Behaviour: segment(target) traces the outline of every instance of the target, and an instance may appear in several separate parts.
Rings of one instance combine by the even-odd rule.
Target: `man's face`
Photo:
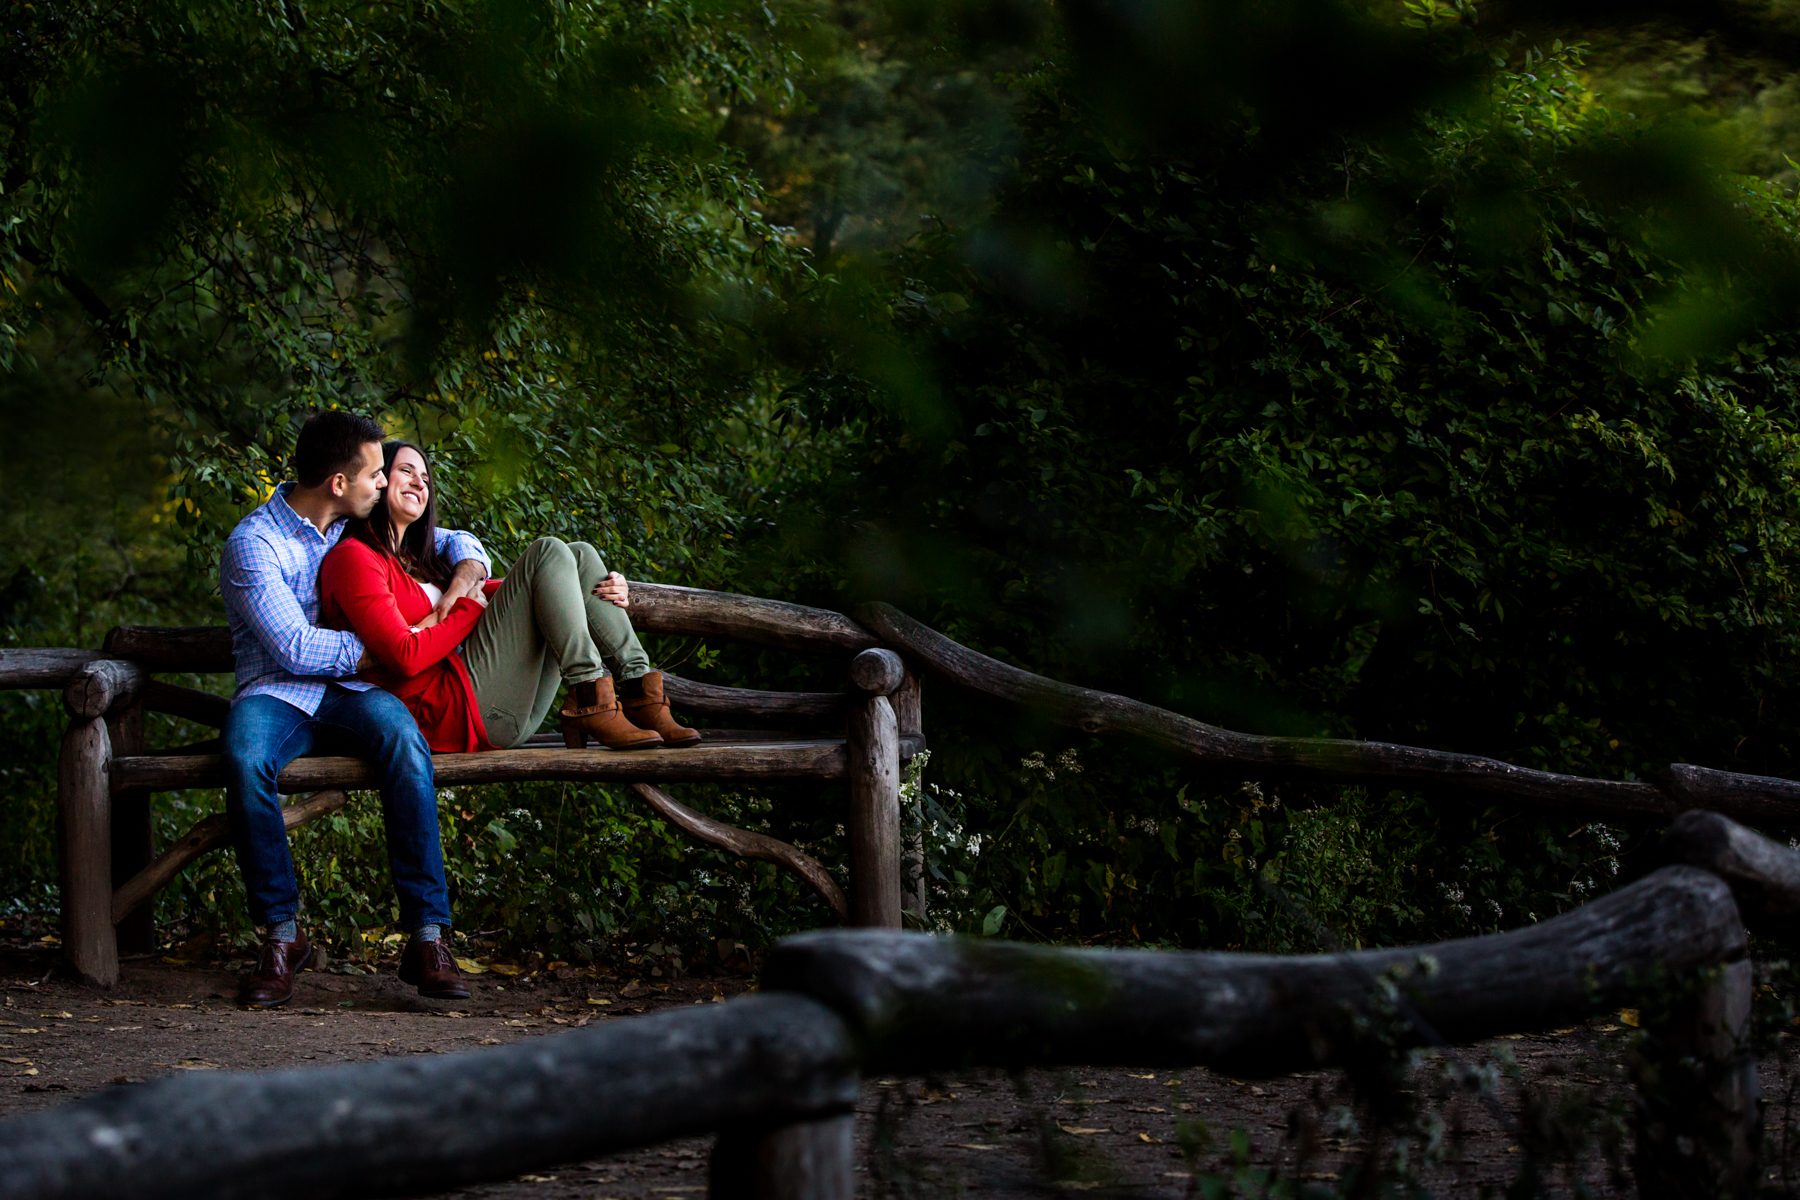
[[[340,510],[346,515],[365,518],[369,515],[386,484],[382,453],[379,442],[367,442],[361,446],[359,460],[353,473],[335,477],[333,491],[338,498]]]

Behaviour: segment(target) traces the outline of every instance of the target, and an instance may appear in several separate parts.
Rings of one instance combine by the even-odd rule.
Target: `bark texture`
[[[846,823],[850,856],[852,924],[894,929],[902,926],[899,811],[899,741],[894,710],[885,695],[868,696],[850,714],[847,749],[850,802]]]
[[[230,631],[226,626],[171,627],[153,626],[119,626],[108,632],[103,644],[108,656],[129,659],[154,672],[231,673],[236,667]]]
[[[81,978],[106,988],[118,980],[117,944],[111,914],[112,792],[109,780],[111,749],[106,723],[100,719],[76,719],[70,723],[62,741],[58,783],[63,951],[68,962]]]
[[[628,611],[634,627],[641,632],[724,638],[800,651],[837,654],[855,653],[880,644],[876,638],[842,613],[731,593],[635,582],[630,587],[631,603]]]
[[[16,1200],[339,1200],[443,1191],[623,1149],[741,1125],[767,1128],[849,1112],[858,1094],[852,1047],[843,1023],[827,1009],[800,996],[757,996],[649,1015],[493,1049],[269,1073],[193,1072],[99,1094],[58,1108],[0,1122],[0,1195]]]
[[[789,938],[773,950],[764,971],[764,990],[803,991],[842,1013],[870,1048],[865,1070],[924,1071],[986,1064],[1203,1065],[1239,1076],[1265,1076],[1338,1062],[1358,1045],[1354,1016],[1406,1024],[1391,1008],[1397,993],[1447,1043],[1563,1025],[1641,999],[1645,977],[1659,967],[1677,976],[1744,957],[1745,933],[1726,883],[1695,867],[1671,866],[1581,908],[1523,930],[1418,947],[1311,956],[1063,949],[875,930],[826,931]],[[1410,1025],[1396,1033],[1402,1043],[1423,1044],[1432,1039]]]
[[[46,648],[0,649],[0,688],[14,689],[48,687],[64,687],[87,663],[107,657],[99,652],[80,649]]]
[[[743,718],[789,722],[806,725],[842,722],[848,709],[849,697],[844,693],[807,693],[763,691],[720,686],[688,680],[664,673],[665,690],[675,708],[687,714],[710,718]]]
[[[129,705],[138,697],[147,681],[147,673],[135,663],[111,659],[97,659],[82,666],[64,687],[63,697],[66,709],[74,717],[84,719],[102,717],[115,710]]]

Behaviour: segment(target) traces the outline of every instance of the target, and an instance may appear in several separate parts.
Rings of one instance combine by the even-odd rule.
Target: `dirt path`
[[[979,1072],[925,1081],[877,1079],[866,1084],[858,1114],[861,1195],[1023,1197],[1089,1192],[1104,1196],[1179,1197],[1193,1194],[1194,1174],[1266,1172],[1329,1183],[1359,1156],[1367,1138],[1338,1072],[1239,1082],[1199,1069],[1178,1072],[1072,1069],[1019,1075]],[[265,1070],[411,1054],[460,1052],[679,1005],[720,1002],[745,989],[737,979],[630,980],[617,977],[471,981],[475,994],[466,1005],[422,1001],[385,970],[375,976],[304,973],[294,1004],[276,1012],[245,1012],[232,1006],[236,977],[216,968],[134,962],[110,994],[44,976],[49,955],[0,956],[0,1117],[41,1109],[103,1088],[130,1085],[182,1070]],[[1619,1063],[1630,1030],[1599,1022],[1550,1036],[1504,1039],[1467,1051],[1467,1062],[1516,1062],[1516,1075],[1502,1071],[1501,1095],[1513,1129],[1472,1098],[1443,1086],[1444,1063],[1427,1059],[1410,1082],[1435,1118],[1445,1160],[1419,1169],[1420,1180],[1437,1196],[1473,1196],[1511,1183],[1524,1160],[1516,1114],[1527,1110],[1545,1137],[1586,1122],[1590,1131],[1577,1165],[1549,1169],[1550,1194],[1569,1194],[1575,1172],[1594,1196],[1633,1196],[1636,1185],[1607,1162],[1607,1128],[1619,1128],[1628,1094]],[[452,1193],[509,1200],[683,1200],[704,1195],[708,1139],[690,1139]],[[1779,1060],[1763,1063],[1765,1095],[1778,1102],[1786,1092]],[[1610,1147],[1621,1167],[1628,1163],[1629,1138]],[[1781,1110],[1772,1106],[1769,1124],[1779,1129]]]

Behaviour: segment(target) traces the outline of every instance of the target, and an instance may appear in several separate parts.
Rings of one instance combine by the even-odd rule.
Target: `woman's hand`
[[[440,623],[443,617],[436,611],[432,611],[417,624],[410,627],[408,632],[417,633],[426,630]]]
[[[593,594],[622,608],[629,607],[629,585],[625,577],[617,571],[612,572],[595,587]]]

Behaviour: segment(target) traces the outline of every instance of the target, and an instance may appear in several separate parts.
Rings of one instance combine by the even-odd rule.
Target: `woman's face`
[[[388,474],[387,501],[391,517],[396,524],[410,525],[422,516],[430,497],[430,483],[428,469],[421,455],[409,446],[398,451]]]

